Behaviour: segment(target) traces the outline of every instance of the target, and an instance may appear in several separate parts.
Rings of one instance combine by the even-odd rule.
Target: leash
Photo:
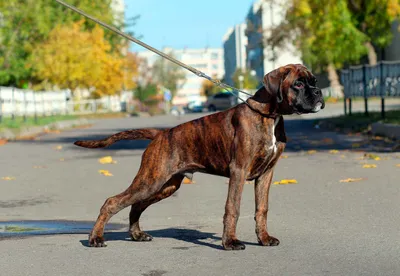
[[[143,47],[176,64],[188,70],[196,75],[201,78],[205,78],[214,84],[222,88],[226,91],[230,93],[246,104],[252,109],[250,105],[246,101],[239,97],[239,92],[240,92],[249,96],[253,96],[253,95],[231,86],[221,82],[218,80],[212,78],[201,71],[197,70],[197,69],[188,65],[160,51],[137,39],[121,31],[116,28],[105,23],[87,14],[79,9],[60,0],[54,0],[64,6],[76,12],[89,19],[111,31],[116,33],[125,38]],[[233,92],[227,89],[231,89],[238,92],[238,95],[234,94]]]

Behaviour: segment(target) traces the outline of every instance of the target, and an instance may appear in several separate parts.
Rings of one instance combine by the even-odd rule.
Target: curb
[[[371,126],[371,133],[374,135],[380,135],[384,136],[398,140],[400,140],[400,125],[390,124],[386,124],[378,122],[377,123],[373,123]]]
[[[0,139],[3,139],[12,141],[17,139],[23,137],[35,136],[50,130],[60,130],[73,128],[78,126],[87,125],[90,123],[88,119],[79,119],[77,120],[71,120],[55,122],[44,126],[24,127],[18,131],[14,132],[10,129],[6,129],[0,130]]]

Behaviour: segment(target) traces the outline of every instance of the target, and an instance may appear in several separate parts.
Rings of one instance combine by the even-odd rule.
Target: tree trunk
[[[331,63],[327,66],[328,78],[330,82],[330,87],[332,88],[332,92],[334,92],[330,95],[333,97],[340,98],[344,96],[343,93],[342,88],[339,81],[339,77],[336,71],[336,70],[335,66]]]
[[[376,65],[377,63],[377,55],[375,50],[371,42],[367,42],[364,44],[367,49],[368,49],[368,55],[369,65]]]

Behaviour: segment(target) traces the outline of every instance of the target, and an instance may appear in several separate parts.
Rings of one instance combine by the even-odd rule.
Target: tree
[[[43,80],[38,87],[48,84],[55,85],[61,88],[68,88],[75,91],[79,88],[83,88],[90,89],[95,97],[114,94],[122,90],[124,84],[130,88],[134,87],[133,77],[136,73],[137,68],[134,64],[134,57],[129,55],[125,58],[118,54],[111,51],[111,45],[104,37],[104,30],[97,25],[92,31],[85,31],[83,28],[85,21],[82,20],[69,26],[58,26],[51,31],[47,40],[36,48],[33,52],[30,61],[30,66],[33,70],[33,75],[39,80]]]
[[[0,85],[15,85],[20,87],[32,80],[32,68],[26,66],[28,60],[31,54],[38,44],[43,43],[48,37],[53,28],[58,25],[67,25],[82,20],[82,16],[65,8],[55,1],[51,0],[7,0],[5,1],[0,1]],[[116,25],[117,29],[127,25],[122,20],[123,17],[118,17],[111,8],[111,4],[112,0],[70,0],[68,3],[75,6],[84,11],[107,23]],[[105,37],[115,52],[119,52],[122,47],[126,47],[126,41],[122,41],[120,37],[106,29]],[[92,30],[97,24],[91,21],[85,21],[82,27],[85,30]],[[134,22],[137,17],[129,19]]]
[[[251,89],[249,90],[256,89],[257,89],[260,83],[259,82],[256,77],[252,75],[250,71],[248,70],[237,69],[232,77],[234,82],[234,86],[237,88],[246,89]],[[243,81],[241,82],[239,78],[241,76],[243,77]]]
[[[210,81],[206,79],[205,79],[202,81],[200,94],[205,96],[208,97],[213,95],[217,93],[221,90],[221,88],[214,84]],[[216,75],[211,76],[215,79],[216,77]]]
[[[138,85],[138,86],[135,91],[135,98],[139,100],[140,102],[144,103],[149,99],[154,96],[156,96],[158,92],[157,85],[150,83],[149,83],[145,85]]]
[[[358,30],[368,37],[368,40],[364,44],[368,51],[369,64],[374,65],[377,63],[377,56],[374,45],[380,48],[386,47],[391,41],[393,37],[391,30],[391,26],[394,21],[400,17],[400,0],[371,0],[367,1],[363,0],[348,0],[347,2],[354,24]]]
[[[318,0],[292,0],[286,13],[284,22],[272,30],[271,35],[268,39],[269,43],[276,47],[280,47],[288,42],[294,44],[301,53],[303,59],[307,65],[312,67],[316,72],[327,69],[332,88],[338,93],[340,93],[340,86],[336,69],[341,68],[345,62],[358,62],[361,57],[366,54],[366,49],[363,45],[368,41],[368,37],[361,32],[354,26],[352,17],[345,0],[322,1]]]
[[[185,73],[182,68],[175,64],[161,57],[159,57],[154,63],[152,68],[153,72],[153,81],[158,84],[170,90],[173,98],[175,96],[178,89],[185,81],[186,77]],[[169,55],[173,57],[173,54],[169,53]]]

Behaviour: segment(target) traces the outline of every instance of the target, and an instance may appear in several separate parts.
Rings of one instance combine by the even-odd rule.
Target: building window
[[[213,60],[217,60],[219,58],[219,54],[217,53],[212,53],[211,56],[212,61]]]

